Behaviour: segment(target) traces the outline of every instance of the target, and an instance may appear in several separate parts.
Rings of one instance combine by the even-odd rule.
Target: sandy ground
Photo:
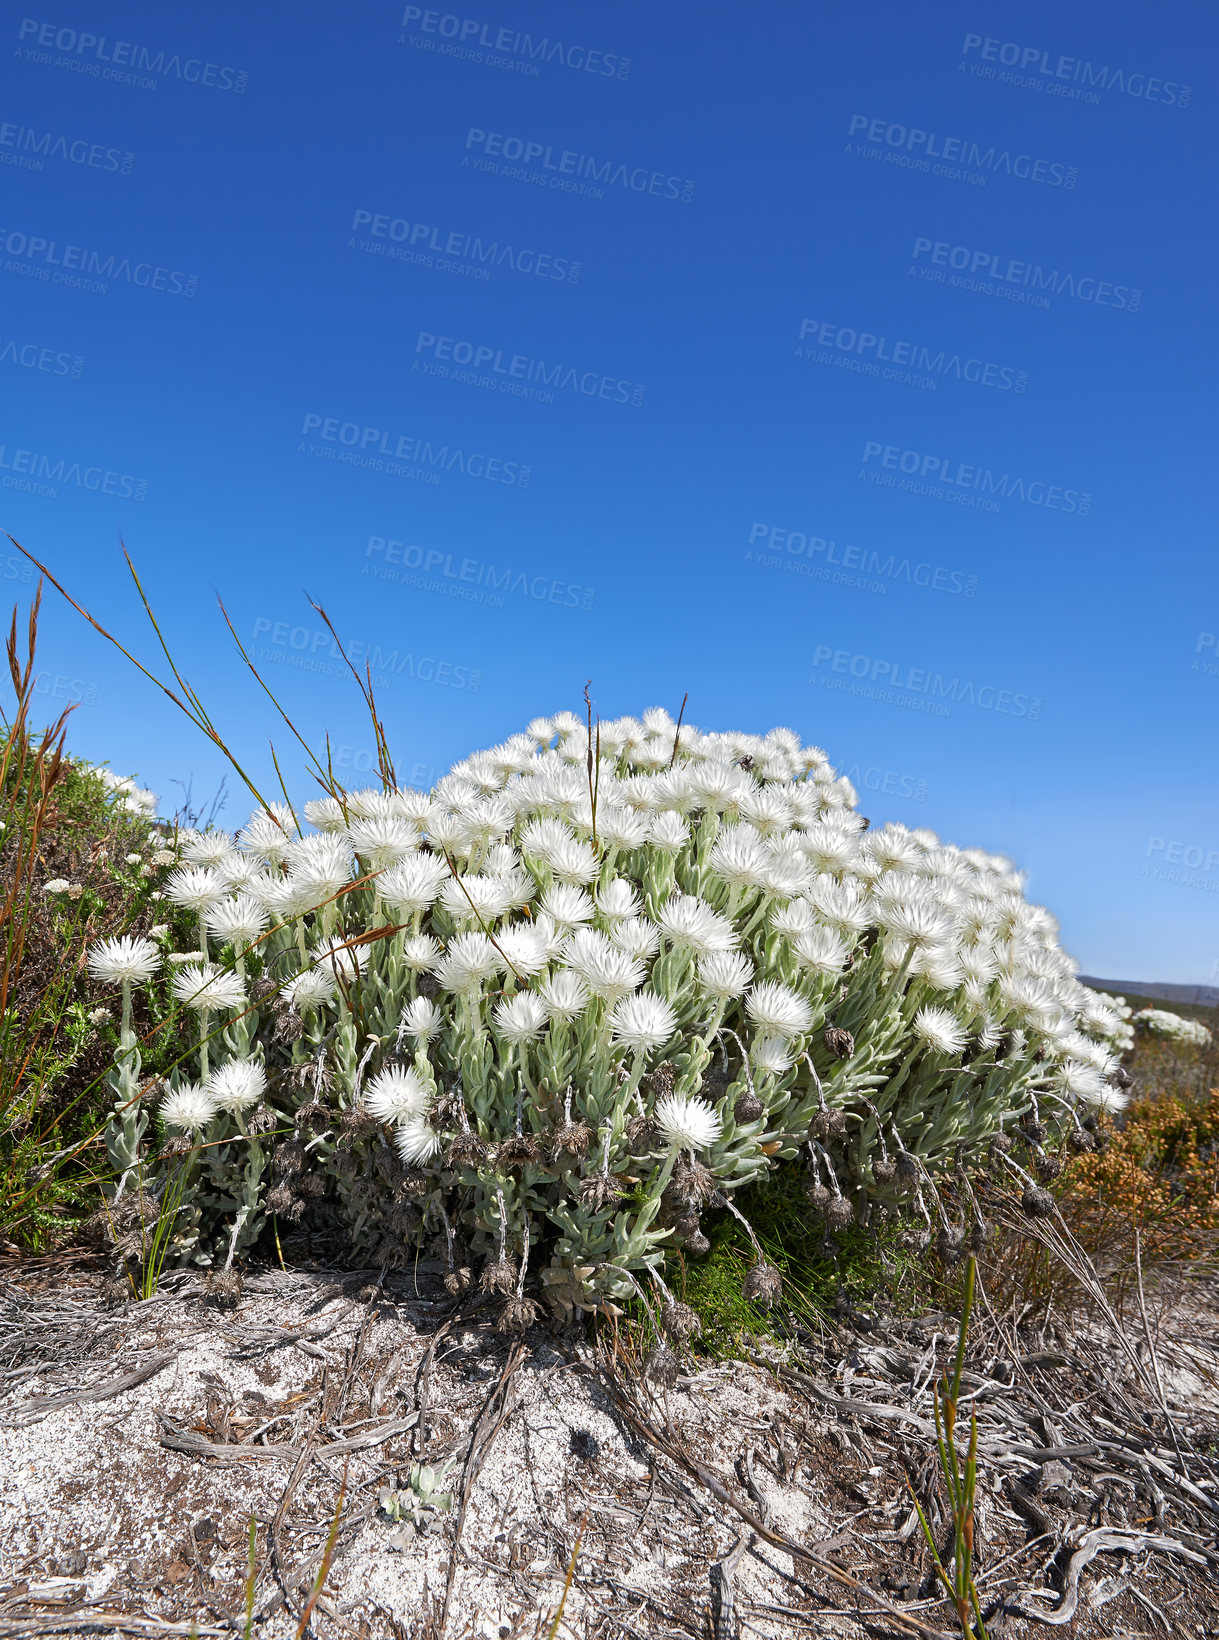
[[[489,1313],[456,1312],[437,1287],[393,1280],[371,1300],[362,1275],[269,1272],[251,1279],[236,1311],[218,1310],[191,1277],[147,1302],[104,1309],[95,1277],[9,1287],[2,1325],[10,1337],[0,1414],[0,1634],[243,1632],[252,1521],[254,1633],[271,1640],[296,1636],[336,1519],[332,1553],[310,1627],[315,1635],[541,1637],[558,1621],[559,1636],[787,1636],[939,1633],[950,1627],[948,1609],[934,1598],[905,1479],[931,1486],[927,1373],[938,1339],[833,1346],[806,1382],[762,1365],[694,1363],[668,1391],[647,1384],[625,1355],[533,1328],[521,1341],[494,1331]],[[1137,1522],[1141,1509],[1096,1517],[1068,1487],[1065,1505],[1043,1486],[1039,1520],[1012,1506],[1012,1464],[997,1447],[983,1473],[978,1537],[995,1594],[1041,1586],[1045,1598],[995,1615],[991,1635],[1043,1631],[1019,1609],[1055,1612],[1064,1583],[1049,1563],[1091,1525]],[[1085,1635],[1219,1634],[1205,1569],[1173,1552],[1099,1554],[1080,1575],[1077,1615],[1058,1632]],[[453,1464],[422,1530],[389,1518],[380,1490],[406,1487],[412,1463]],[[1055,1444],[1053,1418],[1017,1450]],[[893,1409],[859,1417],[833,1399]],[[1168,1509],[1156,1529],[1186,1547]],[[1205,1377],[1175,1387],[1206,1397]]]

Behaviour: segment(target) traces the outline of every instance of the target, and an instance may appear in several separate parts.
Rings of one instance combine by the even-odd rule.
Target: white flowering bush
[[[1200,1022],[1172,1012],[1148,1007],[1132,1015],[1134,1026],[1151,1034],[1186,1046],[1207,1047],[1213,1040],[1211,1031]]]
[[[1075,1128],[1089,1105],[1118,1106],[1120,1014],[1078,982],[1049,913],[1028,903],[1010,862],[894,823],[871,829],[823,753],[780,728],[765,736],[701,733],[658,710],[593,727],[564,712],[458,764],[432,791],[373,790],[322,797],[297,816],[285,807],[258,811],[236,838],[214,831],[186,836],[165,895],[195,918],[198,949],[171,954],[173,988],[198,1045],[167,1081],[155,1111],[168,1164],[189,1172],[177,1247],[203,1260],[248,1245],[270,1214],[289,1222],[317,1205],[342,1212],[357,1251],[375,1262],[405,1264],[429,1245],[444,1259],[450,1292],[474,1285],[503,1296],[506,1326],[526,1323],[539,1295],[563,1318],[627,1295],[675,1249],[706,1250],[701,1218],[776,1164],[803,1158],[811,1209],[832,1230],[909,1207],[926,1215],[937,1175],[982,1161],[1019,1129],[1032,1143]],[[138,1096],[133,1043],[115,1068],[121,1106],[110,1148],[121,1174],[137,1167],[147,1113]],[[111,944],[93,953],[93,969],[129,991],[157,966],[159,952]],[[758,1257],[750,1296],[773,1301],[776,1276]]]

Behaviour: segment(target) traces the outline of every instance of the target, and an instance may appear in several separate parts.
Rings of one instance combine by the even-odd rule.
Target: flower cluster
[[[782,728],[760,736],[701,732],[654,710],[589,728],[570,712],[534,720],[523,733],[461,762],[432,789],[343,792],[305,804],[306,833],[286,806],[259,811],[236,837],[213,831],[186,836],[165,896],[195,915],[199,949],[172,971],[173,992],[198,1022],[198,1063],[165,1093],[162,1126],[199,1144],[201,1237],[239,1202],[231,1246],[254,1236],[267,1211],[292,1220],[324,1194],[344,1210],[356,1246],[375,1259],[400,1263],[434,1247],[455,1293],[480,1279],[514,1317],[528,1319],[527,1273],[559,1316],[623,1296],[672,1249],[706,1250],[700,1217],[779,1161],[806,1158],[810,1201],[829,1229],[923,1203],[939,1171],[978,1160],[1018,1122],[1079,1127],[1079,1106],[1120,1107],[1121,1010],[1079,983],[1050,914],[1024,900],[1021,876],[1007,860],[892,823],[872,830],[823,753]],[[113,974],[136,976],[137,958],[114,953]]]
[[[1166,1010],[1160,1010],[1148,1007],[1132,1015],[1134,1025],[1152,1035],[1168,1039],[1187,1046],[1208,1047],[1213,1040],[1211,1031],[1200,1022]]]

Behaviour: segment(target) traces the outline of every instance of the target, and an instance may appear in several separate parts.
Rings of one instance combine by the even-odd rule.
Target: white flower
[[[1090,1103],[1100,1104],[1106,1090],[1100,1071],[1094,1066],[1073,1058],[1067,1058],[1057,1069],[1057,1079],[1064,1092],[1076,1099],[1082,1099]]]
[[[404,916],[426,911],[436,900],[442,882],[450,875],[445,859],[429,853],[417,853],[410,856],[383,874],[379,880],[382,899]]]
[[[589,999],[589,992],[587,986],[578,974],[568,969],[562,969],[545,980],[540,987],[539,993],[551,1017],[571,1022],[582,1013]]]
[[[785,1038],[761,1036],[755,1039],[751,1045],[750,1058],[756,1069],[778,1076],[789,1070],[794,1062],[790,1049],[790,1042]]]
[[[222,896],[225,890],[225,884],[217,871],[211,867],[188,867],[176,871],[166,880],[164,892],[172,901],[183,908],[197,912],[203,912]]]
[[[417,1166],[426,1162],[440,1150],[441,1139],[421,1115],[409,1118],[400,1125],[395,1134],[395,1144],[400,1156],[408,1165]]]
[[[160,1120],[168,1128],[182,1132],[196,1131],[206,1126],[216,1113],[216,1106],[211,1094],[198,1084],[186,1083],[166,1094],[159,1107]]]
[[[109,1009],[103,1006],[98,1007],[90,1010],[88,1017],[92,1024],[99,1026],[112,1020],[112,1015]]]
[[[424,972],[433,969],[439,959],[441,952],[440,944],[429,935],[419,935],[405,941],[401,955],[402,963],[413,972]]]
[[[547,965],[548,957],[545,939],[535,928],[527,924],[518,924],[497,930],[494,939],[511,971],[520,977],[527,978],[541,971]]]
[[[814,927],[799,935],[795,942],[796,955],[801,964],[815,974],[830,974],[840,972],[846,962],[848,953],[842,938],[831,928]]]
[[[945,1009],[928,1006],[917,1011],[913,1023],[914,1034],[937,1052],[949,1055],[957,1055],[964,1049],[967,1039],[967,1032],[956,1018]]]
[[[660,912],[659,923],[675,946],[690,950],[698,957],[718,951],[732,951],[738,943],[738,937],[731,923],[698,897],[676,892],[668,900]]]
[[[248,1059],[234,1059],[215,1069],[205,1086],[217,1109],[235,1113],[243,1111],[261,1102],[266,1090],[266,1077],[264,1067],[259,1061]]]
[[[502,966],[502,959],[488,937],[480,932],[464,932],[454,936],[435,969],[436,978],[444,989],[457,992],[477,991],[483,981],[498,973]]]
[[[712,867],[723,880],[736,887],[752,887],[765,885],[770,864],[770,857],[761,842],[760,836],[752,826],[740,825],[726,828],[717,837],[712,849],[710,859]]]
[[[129,853],[124,856],[125,863],[132,865],[138,865],[142,863],[142,856],[138,853]]]
[[[714,1143],[722,1134],[722,1121],[709,1103],[700,1097],[675,1094],[665,1096],[656,1103],[653,1116],[667,1145],[674,1149],[685,1150],[704,1150]]]
[[[178,969],[171,981],[173,992],[178,1001],[199,1012],[226,1011],[238,1009],[245,1005],[246,997],[241,981],[235,974],[208,963],[193,961]]]
[[[607,937],[596,930],[583,928],[570,937],[566,947],[568,964],[584,979],[592,993],[611,1004],[638,989],[646,974],[645,964],[614,945]]]
[[[223,942],[247,945],[256,940],[268,925],[269,918],[265,906],[251,894],[242,892],[234,898],[216,902],[203,913],[204,921],[210,933]]]
[[[384,1069],[375,1076],[364,1090],[361,1102],[370,1115],[381,1121],[398,1123],[425,1115],[431,1100],[430,1091],[413,1068],[394,1065]]]
[[[612,1037],[614,1041],[637,1052],[647,1053],[660,1046],[672,1036],[676,1028],[676,1016],[673,1009],[664,999],[649,991],[644,991],[622,999],[615,1004],[608,1017]]]
[[[318,1007],[333,1001],[337,991],[336,981],[332,973],[322,968],[311,968],[303,971],[281,989],[280,995],[297,1009]]]
[[[598,808],[597,821],[598,841],[613,847],[632,849],[639,847],[646,841],[649,829],[649,822],[646,815],[623,805],[613,804]]]
[[[659,948],[660,934],[655,925],[642,917],[631,917],[620,922],[611,929],[610,937],[615,945],[634,958],[645,958],[655,955]]]
[[[223,831],[210,830],[202,832],[184,832],[180,834],[179,843],[182,856],[191,866],[218,866],[233,849],[233,842],[228,833]]]
[[[689,828],[680,815],[671,810],[665,810],[655,816],[650,825],[648,833],[648,841],[658,850],[668,853],[675,853],[685,845],[689,838]]]
[[[347,827],[347,816],[342,805],[335,797],[328,796],[306,802],[303,811],[306,819],[321,831],[341,832]]]
[[[810,932],[816,925],[811,907],[806,900],[797,898],[775,908],[770,915],[770,925],[777,932],[794,942],[800,935]]]
[[[456,923],[493,923],[509,909],[512,895],[511,887],[503,879],[476,874],[471,874],[445,880],[439,896],[440,904]]]
[[[718,952],[703,957],[698,964],[698,979],[700,989],[713,1000],[724,1001],[743,995],[753,975],[753,965],[743,954]]]
[[[67,892],[71,886],[68,880],[63,878],[54,878],[44,884],[42,892],[46,894],[57,895]]]
[[[625,878],[614,878],[604,888],[597,890],[596,904],[599,914],[610,922],[637,916],[642,908],[635,885]]]
[[[509,1042],[520,1044],[538,1038],[548,1023],[548,1013],[543,1001],[538,996],[525,991],[502,1001],[496,1006],[493,1016],[496,1029]]]
[[[98,942],[89,952],[88,965],[95,978],[111,984],[142,983],[151,978],[161,966],[161,954],[151,940],[132,936],[122,936]]]
[[[402,817],[379,818],[352,821],[349,831],[350,841],[357,854],[375,871],[382,871],[395,865],[415,851],[420,844],[420,833],[416,826]]]
[[[371,944],[349,944],[348,940],[358,937],[339,935],[314,947],[311,954],[317,966],[330,972],[340,984],[353,985],[367,968],[371,955]]]
[[[593,900],[584,889],[572,884],[558,882],[551,885],[543,894],[540,903],[540,909],[552,918],[557,927],[567,932],[591,921],[594,914]]]
[[[401,1017],[401,1030],[418,1042],[431,1041],[439,1032],[444,1019],[432,1000],[424,997],[417,997],[408,1004]]]
[[[746,999],[746,1011],[755,1025],[763,1035],[786,1039],[806,1034],[812,1025],[813,1011],[807,1000],[788,987],[774,981],[764,981],[754,985]]]

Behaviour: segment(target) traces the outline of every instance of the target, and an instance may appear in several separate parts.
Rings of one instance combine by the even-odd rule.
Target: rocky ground
[[[377,1283],[369,1273],[277,1269],[249,1277],[237,1309],[219,1310],[196,1277],[170,1277],[154,1299],[106,1308],[96,1274],[36,1264],[6,1278],[0,1305],[0,1634],[241,1635],[264,1637],[582,1637],[925,1636],[952,1632],[952,1611],[936,1594],[909,1487],[913,1486],[944,1542],[944,1500],[936,1476],[931,1385],[956,1335],[949,1317],[901,1321],[852,1312],[768,1360],[711,1364],[687,1355],[671,1388],[644,1379],[624,1335],[504,1337],[478,1309],[455,1309],[430,1271]],[[983,1323],[964,1378],[979,1419],[978,1566],[989,1635],[1219,1636],[1219,1332],[1207,1311],[1174,1329],[1031,1338]],[[426,1506],[408,1483],[417,1464],[441,1470]]]

